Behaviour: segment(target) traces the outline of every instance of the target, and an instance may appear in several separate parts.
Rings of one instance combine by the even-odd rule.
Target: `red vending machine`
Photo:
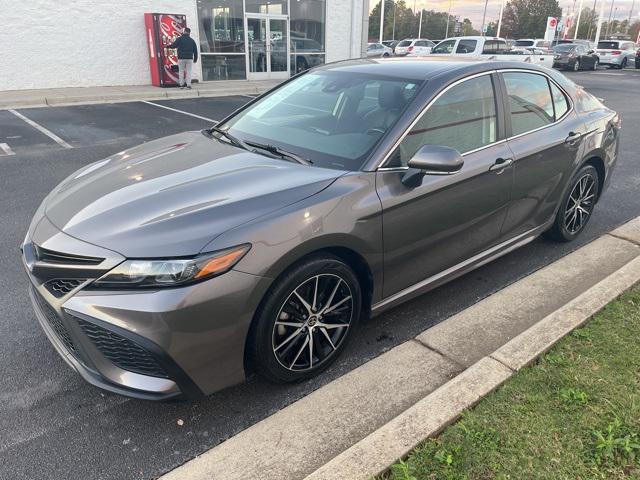
[[[186,26],[186,16],[179,14],[144,13],[147,39],[149,50],[149,57],[152,85],[162,87],[178,86],[177,58],[175,49],[169,49],[165,47],[172,43],[176,38],[180,36],[183,30]]]

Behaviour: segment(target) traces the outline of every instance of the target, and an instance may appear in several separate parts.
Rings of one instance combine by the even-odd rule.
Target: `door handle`
[[[496,171],[500,175],[503,171],[514,163],[514,159],[512,158],[505,158],[499,157],[501,158],[496,159],[495,163],[489,168],[489,171]]]
[[[580,142],[580,141],[582,137],[582,133],[570,131],[568,135],[565,140],[565,143],[571,146],[573,146]]]

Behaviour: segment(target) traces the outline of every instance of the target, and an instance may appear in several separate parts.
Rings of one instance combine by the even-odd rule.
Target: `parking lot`
[[[540,239],[445,286],[370,321],[334,366],[313,381],[295,385],[272,385],[255,376],[245,383],[196,402],[151,403],[112,395],[88,385],[60,359],[41,330],[31,310],[18,248],[32,215],[43,197],[65,176],[84,165],[140,143],[177,132],[204,128],[251,99],[247,96],[138,102],[0,111],[0,204],[3,208],[0,235],[0,408],[0,478],[101,479],[153,478],[190,459],[335,378],[522,277],[538,269],[626,221],[640,215],[640,139],[637,134],[640,123],[640,70],[600,70],[567,74],[623,116],[622,154],[610,188],[599,204],[586,231],[576,243],[560,245]]]

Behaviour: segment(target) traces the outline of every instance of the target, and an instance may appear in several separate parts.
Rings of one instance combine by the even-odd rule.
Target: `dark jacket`
[[[183,34],[178,38],[174,42],[167,46],[167,48],[177,48],[177,55],[178,59],[193,59],[195,64],[198,58],[198,53],[197,46],[194,40],[187,34]]]

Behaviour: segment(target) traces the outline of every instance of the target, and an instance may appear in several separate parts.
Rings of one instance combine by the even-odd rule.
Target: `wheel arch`
[[[349,266],[354,272],[360,283],[363,303],[361,310],[361,318],[365,319],[369,316],[373,302],[374,290],[376,285],[375,270],[370,263],[352,242],[344,241],[346,236],[340,235],[339,237],[342,241],[335,239],[331,241],[324,240],[322,246],[312,241],[300,245],[281,259],[275,262],[269,271],[269,276],[274,279],[263,296],[254,312],[245,342],[244,355],[244,364],[245,372],[253,372],[255,368],[252,364],[252,359],[249,353],[249,342],[253,341],[254,328],[256,324],[258,316],[267,300],[281,278],[290,270],[306,260],[316,256],[327,255],[336,257]]]
[[[606,174],[605,164],[603,159],[598,155],[591,155],[586,158],[580,165],[576,171],[586,165],[590,165],[594,167],[598,173],[598,197],[596,198],[596,202],[599,201],[601,195],[603,190]]]

